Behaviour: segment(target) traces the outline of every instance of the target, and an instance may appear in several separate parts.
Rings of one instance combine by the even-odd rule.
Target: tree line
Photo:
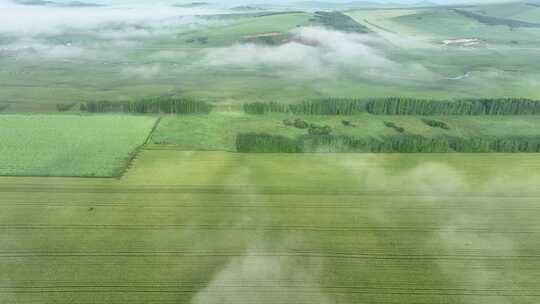
[[[302,153],[303,149],[300,145],[301,141],[283,136],[264,133],[241,133],[236,135],[236,148],[238,152],[249,153]]]
[[[379,138],[358,138],[342,135],[325,135],[307,134],[292,138],[264,133],[241,133],[237,135],[236,146],[238,152],[253,153],[310,153],[323,152],[346,153],[447,153],[451,152],[472,153],[540,153],[540,137],[516,137],[482,138],[442,137],[428,138],[417,135],[398,135]]]
[[[516,98],[467,99],[452,101],[428,100],[424,99],[406,98],[394,97],[392,98],[375,99],[366,103],[366,111],[371,114],[380,115],[479,115],[490,115],[494,116],[501,115],[540,115],[540,101],[528,99]]]
[[[341,98],[326,98],[322,99],[307,100],[297,104],[286,104],[275,102],[256,102],[243,104],[244,113],[260,115],[270,113],[290,113],[298,115],[302,114],[307,115],[352,115],[366,112],[366,100]]]
[[[540,115],[540,101],[523,98],[499,98],[465,99],[450,101],[446,100],[422,99],[400,97],[368,99],[329,98],[304,101],[298,104],[285,104],[274,102],[261,102],[247,103],[243,105],[244,113],[251,114],[284,113],[311,115],[353,115],[365,112],[376,115],[418,115],[422,116],[433,115],[487,115],[491,116],[506,115]]]
[[[133,101],[123,101],[119,102],[105,101],[92,101],[81,104],[80,110],[92,113],[106,113],[113,112],[134,113],[138,113],[142,114],[151,113],[180,114],[207,114],[211,112],[213,105],[207,102],[183,98],[167,97],[160,97]]]

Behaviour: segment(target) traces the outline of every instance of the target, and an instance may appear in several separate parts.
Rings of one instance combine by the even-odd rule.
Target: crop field
[[[467,155],[358,155],[336,154],[319,155],[247,154],[143,150],[134,165],[122,179],[32,178],[0,178],[0,303],[211,303],[310,303],[537,303],[540,299],[540,244],[539,207],[540,159],[538,155],[497,154]]]
[[[232,1],[146,0],[0,0],[0,304],[481,304],[540,304],[540,35],[540,0],[465,2],[461,0],[413,1],[406,0],[348,1]]]
[[[117,176],[123,169],[136,149],[144,143],[156,121],[154,117],[120,116],[114,115],[92,116],[66,115],[1,115],[0,120],[0,175],[25,176],[85,176],[89,177],[100,176],[104,177]]]
[[[385,122],[391,122],[405,129],[404,134],[415,135],[421,135],[426,137],[449,136],[472,137],[536,136],[540,136],[540,117],[534,116],[479,117],[463,116],[426,117],[404,116],[378,116],[367,114],[348,116],[330,116],[275,114],[259,115],[250,115],[239,112],[214,112],[209,115],[196,115],[177,117],[164,117],[150,139],[150,143],[158,145],[171,145],[184,150],[208,150],[235,151],[235,140],[238,133],[252,132],[265,133],[294,137],[307,133],[307,129],[299,129],[292,126],[287,126],[282,122],[286,119],[300,118],[309,123],[331,126],[334,135],[345,135],[360,138],[388,136],[399,134],[393,129],[385,126]],[[447,130],[428,126],[421,120],[426,118],[435,119],[447,123],[451,129]],[[349,121],[354,127],[343,125],[342,120]]]

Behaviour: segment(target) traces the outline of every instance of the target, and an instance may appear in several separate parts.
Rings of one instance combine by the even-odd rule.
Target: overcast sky
[[[263,3],[267,4],[274,3],[286,4],[289,3],[308,2],[312,1],[317,2],[349,3],[354,2],[367,2],[390,3],[401,3],[406,4],[422,2],[426,0],[273,0],[269,2],[261,0],[156,0],[83,0],[76,0],[81,2],[112,4],[139,3],[151,4],[154,3],[180,3],[203,2],[226,4],[247,3]],[[440,4],[467,3],[479,3],[502,2],[511,2],[515,0],[428,0],[427,1]],[[47,0],[54,2],[73,2],[74,0]],[[0,0],[0,4],[3,2],[9,2],[13,0]]]

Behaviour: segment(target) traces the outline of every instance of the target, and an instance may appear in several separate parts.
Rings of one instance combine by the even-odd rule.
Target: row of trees
[[[540,115],[540,101],[528,99],[507,98],[487,99],[471,99],[451,101],[428,100],[409,98],[399,98],[388,98],[371,100],[366,105],[366,112],[377,115]]]
[[[81,111],[86,111],[92,113],[122,112],[127,113],[155,113],[178,114],[205,114],[210,113],[213,107],[212,104],[206,102],[182,98],[164,97],[160,97],[158,98],[146,99],[135,101],[112,102],[110,101],[93,101],[81,104]]]
[[[366,112],[365,107],[366,101],[359,99],[333,98],[328,98],[322,99],[304,101],[298,104],[290,104],[290,110],[293,114],[316,115],[352,115]]]
[[[365,112],[367,100],[356,99],[336,98],[327,98],[325,99],[320,99],[304,101],[298,104],[283,104],[275,102],[259,102],[247,103],[242,106],[245,113],[250,114],[284,113],[290,113],[300,115],[352,115]]]
[[[249,114],[286,113],[309,115],[353,115],[365,112],[376,115],[499,115],[540,115],[540,101],[536,100],[517,98],[466,99],[451,101],[447,101],[428,99],[421,99],[401,97],[393,97],[389,98],[365,99],[330,98],[305,101],[298,104],[283,104],[275,102],[258,102],[243,104],[244,111]]]
[[[370,138],[357,138],[346,136],[336,136],[328,135],[326,136],[304,136],[298,139],[303,143],[303,152],[315,152],[360,153],[439,153],[452,152],[448,140],[441,138],[426,138],[419,136],[412,135],[398,136],[391,136],[380,139]]]
[[[449,139],[450,145],[454,151],[469,153],[476,152],[486,152],[484,153],[493,152],[516,153],[536,153],[540,152],[540,137],[508,137],[504,138],[469,138],[471,139],[453,138]]]
[[[243,109],[245,113],[250,114],[260,115],[270,113],[288,113],[290,110],[289,105],[285,104],[281,104],[276,102],[254,102],[248,103],[243,104]]]
[[[263,133],[239,133],[236,138],[236,148],[238,152],[249,153],[302,153],[303,149],[301,146],[301,141],[283,136]]]
[[[517,137],[495,138],[471,138],[449,137],[426,138],[418,135],[399,135],[380,138],[357,138],[341,135],[337,136],[328,134],[323,135],[315,134],[309,134],[291,138],[263,133],[242,133],[237,136],[236,146],[238,152],[257,153],[313,153],[318,152],[355,153],[445,153],[452,152],[475,153],[491,153],[495,152],[508,153],[540,153],[540,137]]]

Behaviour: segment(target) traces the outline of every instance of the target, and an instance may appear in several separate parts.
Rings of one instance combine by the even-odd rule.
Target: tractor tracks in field
[[[247,256],[245,251],[194,251],[172,250],[139,251],[131,250],[109,251],[39,251],[6,251],[0,252],[0,259],[7,258],[34,258],[38,257],[45,258],[87,257],[100,258],[105,257],[109,258],[114,257],[160,257],[193,258],[223,257],[228,258],[234,257],[253,258],[286,258],[325,258],[346,260],[415,260],[420,262],[429,260],[470,261],[501,261],[536,262],[540,261],[540,254],[508,255],[490,255],[470,253],[456,254],[394,254],[382,252],[364,253],[329,252],[294,250],[283,252],[251,252]]]
[[[119,230],[128,231],[132,230],[136,231],[141,230],[145,231],[152,230],[198,230],[221,231],[225,230],[246,231],[283,231],[287,232],[292,231],[317,232],[381,232],[404,233],[464,233],[487,234],[540,234],[540,229],[530,230],[496,230],[488,228],[452,228],[430,227],[392,226],[385,227],[383,226],[341,226],[291,225],[268,225],[264,226],[256,225],[220,225],[200,224],[196,225],[184,224],[143,224],[131,225],[127,224],[123,225],[113,224],[80,224],[46,225],[8,224],[6,225],[0,225],[0,230],[6,231],[23,230],[55,230],[59,231],[66,230]]]
[[[540,289],[502,289],[446,288],[435,288],[400,286],[379,287],[355,285],[343,286],[333,285],[327,286],[300,284],[287,284],[287,282],[274,282],[259,284],[254,283],[246,284],[223,284],[215,286],[215,290],[206,292],[221,294],[233,293],[238,294],[258,294],[265,293],[272,294],[284,292],[292,292],[306,294],[320,294],[321,290],[328,294],[355,294],[378,295],[423,296],[466,296],[489,297],[540,297]],[[205,284],[161,284],[157,281],[155,284],[139,285],[113,284],[109,285],[69,285],[60,287],[52,286],[18,287],[0,287],[0,293],[171,293],[175,294],[190,293],[197,293],[203,288]]]
[[[157,185],[153,186],[145,185],[124,185],[120,184],[112,186],[94,185],[83,186],[75,185],[55,185],[47,184],[39,185],[28,183],[0,183],[0,193],[90,193],[119,194],[155,194],[159,193],[164,194],[197,194],[234,195],[243,196],[252,194],[265,195],[290,195],[323,196],[379,197],[428,198],[454,197],[463,198],[482,198],[491,199],[510,198],[514,199],[519,198],[540,198],[540,192],[511,192],[507,191],[501,192],[438,191],[415,192],[371,190],[359,190],[351,188],[334,189],[326,189],[319,187],[286,187],[280,186],[258,187],[256,191],[250,191],[251,187],[247,185],[238,185],[223,187],[223,185]]]

